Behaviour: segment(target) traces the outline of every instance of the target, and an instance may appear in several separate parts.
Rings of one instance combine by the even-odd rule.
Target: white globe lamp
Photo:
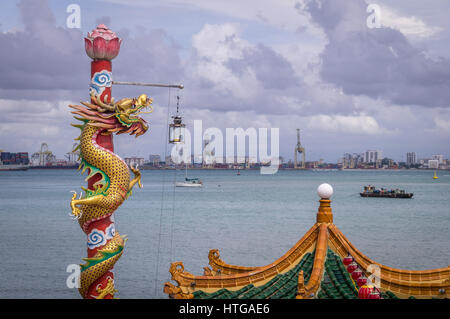
[[[331,185],[327,183],[324,183],[318,186],[320,187],[317,188],[317,192],[320,198],[323,199],[328,199],[332,196],[333,192],[333,189]]]

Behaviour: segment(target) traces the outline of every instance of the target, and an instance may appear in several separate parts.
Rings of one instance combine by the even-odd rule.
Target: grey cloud
[[[246,97],[237,97],[234,92],[217,89],[216,84],[208,79],[201,76],[191,76],[187,73],[187,82],[190,86],[190,90],[186,92],[187,98],[194,102],[196,107],[215,110],[224,112],[229,111],[248,111],[253,110],[259,114],[284,114],[299,111],[298,106],[303,102],[306,95],[306,86],[302,79],[297,76],[291,64],[286,59],[271,48],[260,43],[243,50],[240,58],[231,58],[223,64],[237,78],[241,78],[245,73],[249,71],[255,75],[257,81],[261,86],[256,94],[252,94]],[[194,50],[189,60],[189,64],[195,67],[208,62],[208,58],[198,56]],[[283,101],[285,98],[299,101],[294,109]],[[251,83],[247,84],[251,87]]]
[[[249,49],[245,50],[241,59],[230,59],[228,65],[235,74],[241,74],[243,70],[249,68],[253,70],[258,80],[263,84],[264,88],[271,89],[284,89],[300,85],[300,80],[296,76],[291,64],[287,60],[270,48],[262,44],[258,44],[254,49],[250,50]]]
[[[0,88],[4,90],[13,89],[19,89],[24,90],[18,98],[35,98],[27,95],[26,90],[75,90],[83,88],[83,80],[87,80],[81,71],[87,63],[87,58],[77,52],[83,51],[83,44],[80,40],[81,34],[79,30],[73,29],[64,29],[55,26],[55,19],[45,0],[36,1],[21,1],[18,5],[24,25],[24,30],[13,33],[0,33],[0,40],[0,61],[0,72],[2,76],[0,80]]]
[[[132,80],[146,82],[159,82],[170,83],[180,81],[183,77],[183,70],[179,53],[179,48],[175,41],[170,38],[164,30],[160,29],[156,29],[149,31],[142,29],[136,37],[131,38],[126,30],[119,30],[118,33],[123,40],[119,56],[115,59],[114,72],[116,78],[122,77],[126,80]]]
[[[446,58],[433,59],[427,58],[424,52],[412,46],[406,37],[399,31],[389,28],[369,29],[366,25],[366,19],[369,15],[366,11],[367,4],[361,0],[342,1],[330,0],[323,0],[319,1],[307,0],[304,8],[296,7],[300,10],[304,10],[310,15],[313,22],[322,27],[327,36],[329,41],[321,55],[322,61],[322,79],[342,88],[345,93],[351,95],[366,95],[373,98],[382,98],[401,105],[417,105],[435,107],[446,107],[450,98],[450,59]]]
[[[0,62],[0,72],[2,76],[0,80],[0,97],[9,99],[78,100],[86,97],[89,85],[90,59],[85,55],[83,35],[78,29],[69,29],[56,26],[56,20],[48,5],[48,0],[21,0],[18,5],[24,26],[24,30],[12,33],[0,33]],[[181,63],[178,54],[178,48],[162,29],[149,31],[142,29],[138,37],[130,37],[128,30],[115,30],[124,41],[119,55],[113,62],[114,75],[126,80],[143,81],[167,81],[177,79],[182,73]],[[104,16],[96,20],[104,22],[110,22],[112,18]],[[125,94],[136,90],[122,90]]]
[[[101,24],[104,24],[110,27],[111,27],[111,17],[109,16],[103,16],[96,19],[96,23],[97,25]]]

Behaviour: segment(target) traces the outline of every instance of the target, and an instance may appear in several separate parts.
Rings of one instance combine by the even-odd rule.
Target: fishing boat
[[[411,198],[413,195],[413,193],[408,193],[404,191],[406,190],[394,189],[388,190],[383,188],[377,189],[373,186],[371,185],[367,185],[369,186],[364,186],[364,191],[360,193],[361,198],[362,197],[372,197],[393,198]]]

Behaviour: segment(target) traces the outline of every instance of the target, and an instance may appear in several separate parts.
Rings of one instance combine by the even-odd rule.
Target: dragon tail
[[[100,284],[92,287],[91,286],[110,271],[121,256],[123,251],[126,240],[125,236],[121,236],[116,232],[113,238],[102,249],[98,250],[94,257],[90,258],[86,258],[82,259],[87,262],[81,265],[80,287],[79,289],[80,295],[84,298],[94,297],[97,299],[102,299],[109,294],[113,297],[116,291],[114,288],[114,281],[112,278],[108,278],[107,285],[102,288]]]

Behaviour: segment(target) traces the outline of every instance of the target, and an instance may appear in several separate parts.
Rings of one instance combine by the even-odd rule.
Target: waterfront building
[[[439,167],[439,160],[435,159],[432,159],[428,160],[428,168],[433,169],[438,169]]]
[[[166,166],[170,166],[174,164],[172,160],[172,157],[169,155],[165,157],[165,164]]]
[[[377,161],[382,159],[382,151],[376,150],[367,150],[364,154],[364,163],[377,163]]]
[[[432,160],[438,160],[438,163],[441,164],[445,164],[444,155],[432,155]]]
[[[160,161],[161,163],[161,158],[159,154],[154,154],[149,156],[149,161],[151,165],[155,166],[159,166]]]
[[[126,158],[124,159],[125,163],[129,166],[133,165],[133,166],[137,165],[140,166],[144,165],[144,158],[136,157],[129,157],[131,158]]]
[[[407,165],[413,165],[417,163],[417,159],[416,152],[407,152],[406,155],[406,161]]]
[[[351,169],[360,167],[364,162],[364,154],[356,153],[351,154],[349,153],[345,153],[343,158],[342,160],[342,164],[344,169],[347,168]]]
[[[194,275],[186,271],[183,262],[172,262],[169,271],[172,279],[176,284],[165,282],[164,291],[170,298],[183,299],[379,299],[407,299],[424,298],[445,299],[449,297],[450,287],[450,266],[429,270],[403,270],[385,266],[370,259],[356,248],[334,223],[330,197],[333,191],[329,184],[321,184],[318,189],[320,204],[316,217],[316,222],[294,246],[276,261],[263,267],[251,267],[231,265],[222,260],[218,249],[209,250],[209,267],[204,267],[203,275]]]

